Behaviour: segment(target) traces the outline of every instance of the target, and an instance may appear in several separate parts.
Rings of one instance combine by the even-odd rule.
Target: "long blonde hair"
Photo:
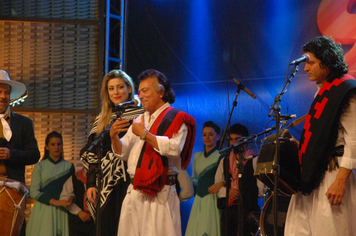
[[[96,134],[100,134],[109,124],[111,120],[112,110],[112,109],[114,105],[111,101],[108,94],[108,82],[112,79],[119,78],[123,80],[128,87],[129,88],[131,88],[131,93],[129,93],[128,100],[132,100],[135,92],[134,84],[131,77],[127,75],[124,71],[120,70],[113,70],[104,76],[102,83],[101,92],[101,109],[100,116],[98,119],[97,129]]]

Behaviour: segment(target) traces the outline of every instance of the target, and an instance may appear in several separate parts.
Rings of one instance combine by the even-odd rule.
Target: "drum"
[[[1,225],[0,236],[18,236],[20,232],[24,219],[25,202],[25,198],[28,191],[24,184],[20,182],[13,180],[5,178],[0,178],[0,219]]]
[[[289,140],[292,136],[289,131],[286,129],[281,132],[280,139],[280,158],[279,162],[280,168],[280,172],[278,185],[278,189],[280,193],[286,196],[289,196],[297,192],[299,181],[301,176],[299,159],[298,154],[298,150],[297,143]],[[275,188],[274,187],[274,158],[276,146],[275,143],[276,139],[276,135],[272,134],[265,139],[260,149],[257,161],[254,175],[261,181],[271,189]]]
[[[274,235],[273,220],[274,222],[273,209],[273,194],[271,194],[271,195],[267,200],[263,206],[260,218],[260,232],[262,236],[270,236]],[[286,218],[288,208],[291,197],[284,196],[280,195],[282,196],[278,196],[278,236],[283,236],[284,234],[284,229]]]

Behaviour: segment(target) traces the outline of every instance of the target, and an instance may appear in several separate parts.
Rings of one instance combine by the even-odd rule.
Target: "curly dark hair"
[[[215,132],[219,135],[220,135],[220,127],[212,121],[208,121],[203,124],[203,130],[206,126],[207,127],[213,128]]]
[[[348,66],[345,62],[343,50],[340,43],[335,43],[331,38],[324,36],[320,36],[311,40],[303,46],[303,52],[309,52],[314,54],[316,58],[320,60],[320,68],[328,68],[330,71],[326,79],[329,83],[336,78],[340,78],[344,74],[348,73]]]
[[[153,69],[149,69],[144,71],[138,76],[139,82],[140,82],[145,79],[153,77],[158,79],[159,87],[164,91],[164,95],[162,99],[164,102],[168,102],[171,104],[175,102],[175,94],[173,90],[170,86],[170,82],[163,73]]]
[[[249,135],[249,133],[248,129],[244,126],[240,124],[236,124],[232,125],[229,129],[228,133],[230,134],[228,135],[233,134],[237,134],[245,137]]]

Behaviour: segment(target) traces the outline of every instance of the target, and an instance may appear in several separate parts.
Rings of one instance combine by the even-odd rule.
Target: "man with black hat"
[[[40,154],[34,132],[32,120],[22,115],[13,112],[10,108],[10,102],[26,94],[26,88],[24,84],[16,81],[11,81],[7,72],[3,70],[0,70],[0,119],[1,123],[0,128],[0,177],[4,177],[25,183],[25,166],[35,164],[40,159]],[[22,234],[20,235],[24,235],[24,229]]]

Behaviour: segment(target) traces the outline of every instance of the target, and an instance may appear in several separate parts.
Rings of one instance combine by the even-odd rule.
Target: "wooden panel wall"
[[[11,79],[24,83],[28,90],[28,96],[23,103],[12,109],[31,118],[34,122],[35,134],[42,155],[43,154],[45,138],[48,133],[54,130],[61,132],[64,139],[64,155],[66,159],[74,163],[78,169],[82,166],[79,157],[79,151],[84,146],[94,118],[98,110],[99,102],[99,91],[104,69],[102,58],[104,57],[103,47],[105,30],[100,27],[103,17],[98,13],[102,12],[102,0],[54,0],[50,1],[30,0],[8,0],[0,2],[0,69],[6,70],[9,74]],[[30,187],[30,180],[33,166],[28,166],[26,173],[26,184]]]

